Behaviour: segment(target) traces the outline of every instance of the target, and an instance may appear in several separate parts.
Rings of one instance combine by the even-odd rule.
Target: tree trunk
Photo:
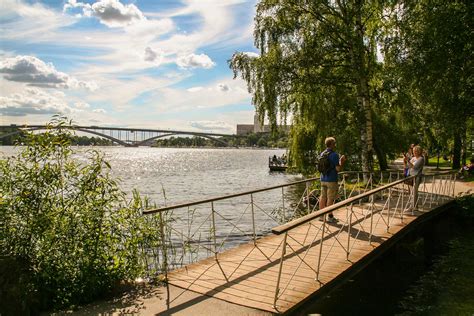
[[[355,74],[358,105],[360,110],[363,114],[361,127],[362,157],[362,170],[366,172],[373,170],[373,132],[372,112],[370,102],[370,97],[368,84],[369,78],[368,64],[369,60],[367,56],[366,48],[364,44],[364,26],[362,22],[362,1],[357,1],[356,17],[355,24],[356,30],[354,38],[353,63]]]
[[[462,153],[461,158],[463,167],[467,162],[467,131],[466,126],[467,125],[463,124],[462,133],[461,132],[462,138]]]
[[[377,156],[377,157],[379,164],[380,170],[386,170],[388,169],[388,165],[385,153],[383,151],[380,146],[378,146],[376,139],[374,142],[374,150]]]
[[[460,157],[461,159],[462,138],[462,136],[457,130],[454,134],[454,140],[453,153],[453,157],[452,168],[455,169],[459,169],[461,166],[460,161],[461,163]]]

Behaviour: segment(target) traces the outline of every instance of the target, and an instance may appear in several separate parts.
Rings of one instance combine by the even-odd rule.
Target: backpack
[[[325,175],[328,174],[331,169],[331,164],[329,158],[331,151],[327,150],[325,150],[320,156],[318,160],[318,170],[321,174]]]

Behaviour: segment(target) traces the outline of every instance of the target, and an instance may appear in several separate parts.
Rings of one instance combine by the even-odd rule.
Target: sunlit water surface
[[[241,192],[291,182],[301,179],[300,176],[269,172],[268,165],[268,156],[284,154],[285,150],[235,149],[160,148],[141,147],[135,148],[113,147],[94,147],[93,149],[104,152],[112,168],[112,174],[121,179],[121,189],[130,194],[135,188],[143,195],[147,196],[160,207],[165,204],[165,196],[167,205],[192,201]],[[0,157],[12,156],[21,149],[3,145],[0,149]],[[77,154],[74,158],[86,162],[86,152],[91,147],[76,147]]]

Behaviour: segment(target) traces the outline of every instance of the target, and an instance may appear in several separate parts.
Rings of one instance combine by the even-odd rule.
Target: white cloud
[[[250,104],[251,100],[251,95],[247,92],[245,80],[239,79],[234,80],[231,78],[221,78],[204,86],[194,87],[185,90],[189,93],[183,93],[183,90],[169,86],[154,90],[153,95],[150,99],[155,100],[159,99],[158,103],[155,101],[150,104],[150,108],[154,108],[159,113],[183,113],[200,109],[223,108],[228,106],[240,104]],[[229,91],[222,93],[215,93],[219,84],[225,85],[229,87]]]
[[[25,83],[31,86],[36,86],[48,88],[84,88],[92,91],[98,88],[97,84],[93,82],[88,82],[80,81],[62,72],[57,71],[52,63],[47,63],[33,56],[18,56],[11,58],[7,58],[1,61],[0,62],[0,73],[3,73],[6,80],[17,82]]]
[[[226,131],[230,130],[234,127],[233,126],[225,122],[219,121],[192,121],[191,123],[190,121],[190,126],[201,130],[208,131]]]
[[[76,19],[70,16],[59,14],[40,3],[25,3],[20,0],[2,0],[0,6],[0,10],[1,30],[2,38],[15,40],[22,39],[30,39],[36,42],[40,41],[45,37],[55,33],[58,28],[67,26],[75,23]]]
[[[187,90],[187,91],[192,93],[200,91],[204,88],[200,86],[196,86],[198,87],[192,87],[188,89]]]
[[[30,115],[53,114],[59,113],[64,114],[69,114],[75,111],[72,108],[68,106],[66,102],[62,99],[60,95],[48,93],[42,90],[34,88],[28,88],[22,93],[16,93],[6,97],[0,96],[0,114],[7,116],[23,116]]]
[[[187,55],[183,55],[178,57],[176,63],[180,68],[203,68],[207,69],[211,68],[215,66],[215,64],[207,55],[203,54],[198,55],[194,54],[191,54]]]
[[[95,3],[91,6],[92,11],[92,15],[98,17],[102,23],[110,27],[123,27],[146,19],[142,12],[133,4],[123,5],[120,1],[116,0],[102,0]]]
[[[91,112],[105,114],[108,113],[103,109],[95,109]]]
[[[226,84],[221,83],[217,85],[217,89],[220,91],[225,92],[227,92],[231,90],[229,86]]]
[[[63,7],[63,12],[66,12],[78,8],[82,10],[84,16],[90,17],[92,14],[92,8],[90,4],[86,3],[78,2],[75,0],[69,0]],[[76,17],[80,17],[83,15],[79,13],[76,13],[75,15]]]
[[[125,27],[125,30],[129,36],[131,36],[134,38],[142,38],[147,41],[152,41],[160,35],[165,34],[171,31],[175,28],[173,21],[170,19],[153,20],[145,19],[146,20],[141,20],[137,22]]]
[[[174,30],[174,22],[170,19],[164,18],[159,20],[153,19],[154,20],[147,19],[143,13],[133,4],[124,5],[118,0],[101,0],[91,5],[87,3],[79,2],[74,0],[70,0],[63,6],[63,12],[67,12],[72,11],[72,13],[76,12],[78,8],[82,10],[82,15],[79,13],[79,17],[83,16],[88,17],[97,17],[101,23],[111,28],[123,28],[130,36],[137,37],[142,37],[152,39],[157,36]]]
[[[84,102],[77,102],[73,104],[75,105],[74,106],[78,109],[82,109],[81,110],[90,108],[90,105],[88,103]]]
[[[151,62],[157,65],[160,65],[163,59],[163,52],[156,50],[154,50],[150,47],[146,47],[145,49],[144,60],[150,62]]]

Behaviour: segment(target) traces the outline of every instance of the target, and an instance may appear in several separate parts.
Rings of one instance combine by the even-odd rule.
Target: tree
[[[447,143],[451,140],[453,144],[453,168],[460,168],[461,148],[467,149],[467,127],[474,114],[473,97],[474,85],[473,68],[473,16],[474,2],[467,1],[420,0],[422,1],[401,1],[399,5],[392,16],[395,26],[393,34],[386,46],[386,56],[389,63],[395,65],[401,85],[405,86],[409,96],[404,106],[409,109],[405,118],[413,123],[412,132],[423,132],[427,141],[431,142],[433,148]]]
[[[373,108],[371,100],[371,82],[376,70],[376,47],[384,1],[334,1],[262,0],[257,6],[255,33],[255,44],[261,51],[259,58],[243,53],[235,53],[229,62],[235,76],[241,75],[248,85],[249,90],[253,95],[253,101],[261,120],[266,114],[272,126],[276,126],[277,119],[285,120],[290,113],[293,117],[293,127],[297,129],[301,126],[313,131],[313,137],[318,139],[317,144],[321,144],[324,137],[330,135],[345,137],[340,133],[350,127],[350,136],[358,139],[357,146],[361,153],[363,170],[370,170],[374,143],[373,126]],[[296,147],[299,143],[299,138],[293,141],[291,156],[302,153]],[[294,157],[293,161],[301,161],[301,157]]]

